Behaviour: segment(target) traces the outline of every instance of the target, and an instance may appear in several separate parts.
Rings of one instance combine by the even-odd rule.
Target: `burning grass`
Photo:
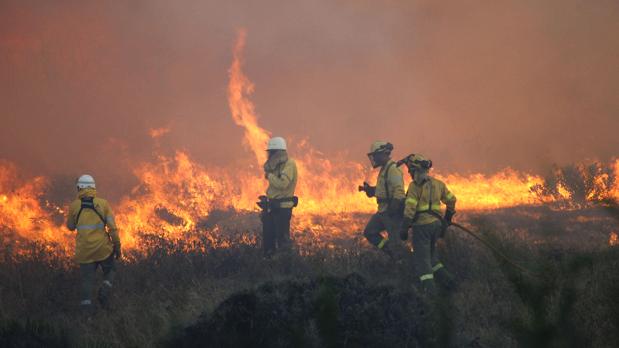
[[[205,168],[192,161],[188,154],[178,153],[173,157],[159,157],[155,162],[139,165],[136,174],[140,182],[129,195],[113,206],[115,211],[124,248],[133,252],[148,253],[142,241],[147,234],[152,238],[161,238],[174,242],[190,242],[196,245],[225,244],[229,242],[227,236],[230,232],[252,234],[247,226],[256,226],[255,190],[236,187],[223,171]],[[586,207],[602,200],[613,200],[619,195],[615,178],[619,165],[613,163],[605,165],[574,166],[582,170],[564,169],[544,181],[510,172],[488,178],[483,176],[460,177],[452,175],[447,177],[448,183],[459,199],[458,210],[507,208],[522,205],[540,205],[544,203],[556,210],[572,210]],[[49,179],[39,177],[26,181],[19,180],[19,170],[11,164],[0,163],[0,227],[3,231],[0,236],[6,244],[18,249],[24,240],[34,241],[62,249],[60,253],[69,254],[73,247],[73,235],[64,228],[65,208],[49,201],[49,194],[54,188]],[[310,250],[319,244],[328,247],[334,247],[333,240],[339,243],[355,237],[365,222],[356,216],[373,212],[375,202],[349,188],[346,195],[340,196],[338,192],[346,190],[344,186],[333,187],[332,196],[324,197],[308,187],[309,197],[301,196],[300,206],[295,212],[294,229],[299,232],[302,249],[306,244]],[[239,217],[237,226],[228,226],[225,234],[215,226],[210,228],[214,221],[221,219],[222,214],[234,214]],[[256,241],[248,237],[241,242],[252,244]],[[336,182],[352,182],[342,176]],[[251,180],[247,179],[247,186],[251,188]]]

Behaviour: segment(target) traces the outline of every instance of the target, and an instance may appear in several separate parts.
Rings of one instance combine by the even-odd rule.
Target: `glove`
[[[115,259],[119,260],[122,256],[121,247],[120,243],[115,243],[117,244],[114,244],[113,252]]]
[[[448,210],[445,212],[444,219],[448,226],[452,224],[452,220],[453,216],[457,213],[454,211]]]
[[[438,237],[440,239],[444,238],[447,229],[452,223],[452,219],[455,214],[455,211],[446,210],[442,223],[442,227]]]
[[[262,209],[260,210],[264,211],[268,209],[268,200],[267,196],[262,195],[258,197],[259,201],[255,203]]]
[[[359,187],[360,191],[364,191],[369,198],[370,196],[370,198],[375,196],[375,192],[376,188],[371,186],[366,182],[365,182],[362,184],[364,185]]]

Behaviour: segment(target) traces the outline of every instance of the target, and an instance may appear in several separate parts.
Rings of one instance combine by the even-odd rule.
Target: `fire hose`
[[[518,264],[511,259],[498,249],[498,248],[478,234],[467,228],[457,223],[451,223],[446,227],[453,226],[457,228],[471,236],[480,242],[489,249],[494,252],[494,254],[500,258],[505,262],[525,274],[538,278],[540,277],[540,275]]]
[[[508,264],[521,272],[530,276],[539,278],[541,276],[536,273],[522,266],[515,262],[502,252],[498,248],[478,234],[467,228],[457,223],[448,222],[439,214],[430,210],[426,212],[440,219],[439,220],[443,225],[443,230],[441,234],[444,234],[445,230],[450,226],[453,226],[457,228],[471,236],[480,242],[486,247],[492,251],[498,257]],[[407,162],[411,156],[415,154],[411,154],[395,163],[398,168]],[[428,168],[429,168],[433,165],[430,160]],[[362,186],[358,189],[361,190]]]

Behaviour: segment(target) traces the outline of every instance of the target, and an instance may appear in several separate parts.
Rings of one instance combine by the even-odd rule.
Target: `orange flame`
[[[222,227],[207,224],[208,220],[215,211],[226,210],[243,213],[257,211],[256,197],[264,192],[266,185],[260,169],[267,157],[264,149],[270,134],[259,126],[254,104],[248,99],[255,87],[243,72],[241,58],[246,36],[242,30],[234,48],[233,61],[229,71],[228,100],[232,118],[236,124],[244,128],[244,143],[253,154],[258,165],[239,168],[216,168],[203,166],[195,162],[187,152],[177,151],[173,157],[160,155],[154,161],[138,164],[132,169],[140,184],[114,206],[124,248],[144,251],[142,237],[152,235],[173,241],[202,238],[219,247],[226,247],[230,245],[223,235]],[[354,217],[356,213],[373,213],[376,209],[376,202],[356,190],[356,186],[376,174],[368,165],[348,160],[343,153],[330,159],[315,149],[305,140],[291,142],[290,153],[297,162],[299,174],[297,191],[300,201],[293,220],[293,229],[304,243],[327,241],[340,237],[349,238],[360,231],[365,223],[365,218]],[[13,164],[0,162],[0,239],[15,234],[19,238],[60,243],[70,250],[74,238],[57,219],[65,214],[64,210],[40,200],[48,184],[46,178],[38,177],[25,183],[19,180],[17,168]],[[435,173],[436,177],[445,181],[458,198],[458,209],[492,209],[522,205],[541,204],[540,197],[532,192],[531,187],[544,183],[541,177],[508,169],[490,176]],[[619,198],[619,184],[611,180],[608,173],[598,173],[593,178],[595,197],[590,195],[588,199],[607,197]],[[558,194],[542,198],[546,203],[569,198],[570,192],[564,187],[558,186]],[[150,135],[156,139],[168,132],[168,128],[150,129]],[[246,235],[239,238],[242,243],[255,243],[255,238]],[[614,175],[619,177],[619,159],[614,164]],[[609,244],[616,243],[617,233],[612,233]],[[247,225],[243,229],[253,228]]]
[[[36,177],[25,182],[19,179],[17,168],[12,164],[0,161],[0,235],[14,234],[16,238],[12,238],[11,242],[19,243],[19,239],[47,241],[64,246],[68,239],[69,233],[53,222],[53,212],[60,214],[65,213],[62,209],[53,206],[48,202],[41,202],[40,198],[48,184],[46,179],[42,177]],[[43,208],[44,204],[48,209]]]
[[[360,199],[361,195],[354,190],[356,184],[362,182],[366,176],[364,168],[359,164],[341,159],[334,162],[325,158],[323,154],[316,151],[305,141],[301,141],[297,146],[292,146],[291,153],[302,156],[296,157],[300,178],[305,178],[299,181],[297,192],[302,199],[302,203],[297,211],[301,214],[319,214],[349,212],[358,211],[369,212],[375,207],[374,203],[368,200]],[[237,125],[242,126],[245,130],[244,140],[253,152],[260,167],[266,160],[266,154],[265,149],[270,133],[258,125],[254,104],[247,98],[254,90],[254,86],[242,71],[241,56],[245,43],[246,31],[240,30],[234,52],[234,60],[229,71],[228,100],[232,116]],[[263,179],[245,180],[242,187],[243,196],[242,202],[254,202],[257,196],[262,193],[267,186]],[[255,172],[257,178],[261,177],[261,172]],[[240,208],[248,208],[244,205]]]
[[[244,30],[240,30],[234,49],[232,65],[229,70],[229,74],[230,82],[228,86],[228,99],[229,105],[234,122],[245,129],[245,142],[253,152],[259,165],[263,164],[266,160],[266,155],[265,148],[270,136],[269,132],[258,126],[254,105],[248,98],[254,91],[254,84],[242,73],[242,64],[241,57],[245,42],[246,34]]]

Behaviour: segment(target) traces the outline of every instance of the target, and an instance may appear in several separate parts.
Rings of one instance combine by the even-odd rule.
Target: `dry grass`
[[[414,271],[409,259],[396,265],[358,239],[344,240],[338,237],[333,248],[303,247],[303,256],[292,254],[268,261],[262,260],[260,251],[253,245],[237,244],[227,249],[213,249],[205,242],[206,252],[187,251],[187,246],[151,237],[148,256],[135,256],[135,261],[120,265],[111,308],[99,311],[89,320],[77,308],[79,281],[76,267],[67,262],[66,258],[52,256],[47,246],[31,244],[28,256],[16,256],[5,239],[0,258],[0,346],[19,343],[23,346],[144,347],[164,345],[183,338],[204,312],[206,317],[224,310],[219,306],[232,296],[241,293],[257,294],[265,283],[277,288],[293,281],[299,284],[316,284],[317,279],[343,279],[353,273],[358,274],[368,286],[393,291],[393,296],[410,293],[413,301],[424,301],[416,295]],[[459,287],[452,295],[442,295],[435,344],[439,346],[466,347],[617,347],[619,326],[619,273],[619,250],[607,245],[609,232],[617,229],[617,222],[609,211],[593,208],[575,212],[555,211],[543,208],[518,208],[495,212],[458,215],[459,220],[479,230],[520,263],[541,274],[538,278],[524,277],[499,261],[494,255],[471,238],[454,230],[439,246],[446,264],[457,276]],[[328,314],[309,326],[306,346],[329,346]],[[231,240],[255,233],[257,220],[249,218],[244,230],[234,227],[238,219],[223,216],[218,222],[209,222],[230,233]],[[340,301],[327,296],[326,305],[335,305],[334,316],[338,317]],[[322,320],[326,320],[326,331],[321,331]]]

